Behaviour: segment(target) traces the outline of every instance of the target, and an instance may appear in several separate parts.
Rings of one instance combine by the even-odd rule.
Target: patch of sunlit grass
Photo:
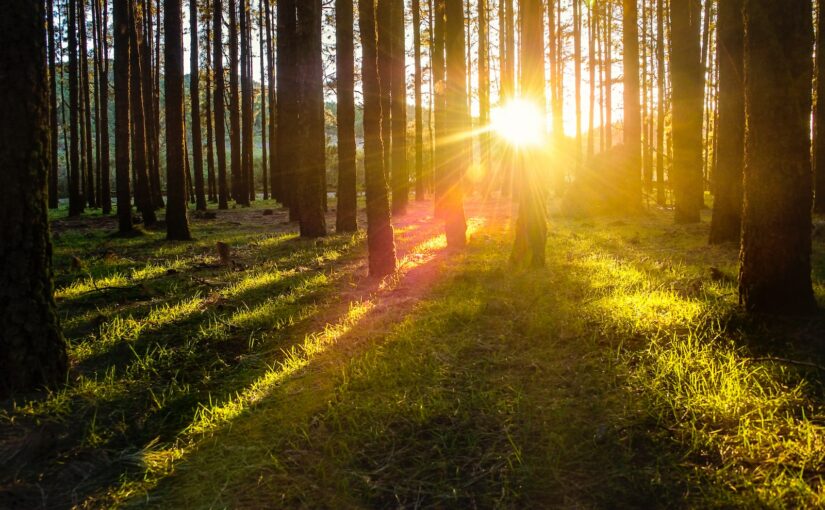
[[[89,277],[81,280],[77,280],[65,287],[55,290],[55,299],[71,299],[95,291],[121,288],[164,275],[170,271],[180,271],[188,265],[189,261],[182,259],[174,259],[155,263],[149,263],[142,267],[132,269],[128,274],[116,273],[99,278]]]

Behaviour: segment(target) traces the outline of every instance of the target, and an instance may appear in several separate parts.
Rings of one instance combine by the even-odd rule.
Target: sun
[[[491,112],[491,128],[500,136],[510,143],[517,146],[538,145],[543,139],[545,128],[545,122],[539,107],[528,101],[521,99],[515,99],[496,109]]]

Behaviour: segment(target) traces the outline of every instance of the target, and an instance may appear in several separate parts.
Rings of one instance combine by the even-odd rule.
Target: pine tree
[[[743,0],[721,0],[719,4],[717,29],[719,65],[719,102],[718,147],[715,153],[718,160],[717,169],[713,176],[714,182],[714,206],[710,232],[710,244],[740,241],[741,225],[742,193],[745,121],[743,67],[744,21],[742,15]]]
[[[450,142],[449,146],[450,156],[449,161],[444,163],[442,207],[447,243],[450,248],[463,248],[466,243],[466,221],[464,213],[462,179],[468,164],[468,152],[466,140],[460,135],[466,132],[469,124],[466,83],[467,67],[465,57],[464,13],[462,0],[445,0],[446,108],[447,112],[446,127]]]
[[[740,302],[749,312],[803,314],[816,309],[811,279],[812,183],[810,144],[810,115],[812,103],[812,62],[813,32],[810,0],[779,2],[772,0],[744,0],[745,23],[744,66],[746,131],[745,143],[744,197],[739,284]]]
[[[641,128],[639,60],[638,13],[636,0],[623,0],[623,52],[624,74],[624,132],[625,166],[623,202],[625,207],[631,210],[641,207]]]
[[[390,7],[391,27],[390,41],[391,83],[391,119],[392,137],[391,150],[392,214],[397,215],[402,215],[406,213],[409,195],[409,179],[407,161],[407,116],[406,105],[407,101],[405,61],[406,55],[405,40],[405,29],[404,0],[393,0]]]
[[[113,61],[114,79],[115,111],[115,155],[117,208],[119,232],[125,234],[133,231],[131,205],[130,172],[130,121],[129,116],[130,94],[129,87],[130,59],[129,34],[130,0],[113,0],[114,63]]]
[[[166,105],[165,109],[166,139],[167,194],[166,218],[167,230],[167,238],[171,240],[191,240],[188,224],[184,164],[183,70],[182,9],[181,0],[164,0],[164,30],[165,36],[164,57],[165,91]]]
[[[200,64],[198,54],[198,26],[197,0],[189,0],[190,6],[190,89],[192,149],[196,210],[204,212],[207,208],[204,187],[200,103],[199,72]]]
[[[0,186],[11,199],[0,201],[0,300],[0,387],[0,400],[19,392],[56,386],[65,381],[67,369],[67,355],[52,294],[52,276],[51,247],[47,214],[47,177],[49,173],[49,76],[47,72],[46,31],[44,2],[13,2],[4,6],[4,15],[0,17],[0,67],[3,73],[0,77],[0,150]]]
[[[365,177],[367,209],[367,229],[369,260],[369,274],[374,277],[382,277],[395,272],[396,262],[393,229],[391,219],[387,186],[383,166],[383,152],[381,136],[381,97],[377,66],[377,35],[375,10],[375,0],[358,0],[362,51],[362,72],[364,107],[364,143]]]
[[[223,15],[223,7],[222,0],[214,0],[213,9],[213,31],[214,35],[213,54],[213,62],[215,81],[214,108],[214,115],[216,151],[218,174],[218,197],[219,209],[228,209],[229,191],[227,181],[226,169],[225,117],[224,100],[225,90],[224,81],[222,23]]]
[[[352,0],[336,0],[335,8],[336,24],[336,65],[337,99],[338,170],[336,225],[336,232],[353,232],[357,230],[356,154],[354,88],[354,17]]]

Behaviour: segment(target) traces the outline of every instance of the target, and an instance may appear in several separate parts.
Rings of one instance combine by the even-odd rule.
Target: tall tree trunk
[[[297,157],[297,146],[299,142],[295,135],[295,129],[298,119],[297,111],[300,91],[294,71],[296,63],[296,0],[281,0],[276,3],[277,9],[277,114],[279,127],[277,135],[277,144],[278,166],[281,172],[281,186],[284,205],[289,207],[289,221],[299,221],[298,202],[296,192],[295,162]]]
[[[605,145],[607,149],[612,148],[613,144],[612,96],[613,86],[613,77],[612,73],[613,57],[613,6],[612,2],[607,2],[605,6],[606,11],[605,22],[605,56],[606,60],[605,75],[606,86],[605,95],[605,122],[607,126]]]
[[[195,195],[196,201],[196,210],[205,211],[207,208],[204,190],[202,142],[201,129],[200,98],[199,80],[198,33],[197,27],[198,23],[197,0],[190,0],[190,89],[192,148]]]
[[[579,176],[582,165],[582,100],[581,95],[582,73],[581,25],[581,4],[582,0],[573,0],[573,27],[574,49],[574,72],[575,94],[575,120],[576,124],[575,145],[575,161],[576,175]]]
[[[559,53],[561,49],[558,43],[558,36],[556,28],[557,20],[556,0],[548,0],[548,30],[549,34],[548,41],[550,65],[551,96],[552,116],[552,122],[554,141],[558,146],[563,136],[563,98],[560,93],[559,83],[563,78],[561,70],[561,61]]]
[[[445,41],[446,65],[446,109],[448,113],[445,126],[450,140],[449,147],[450,158],[444,169],[444,189],[442,210],[445,223],[445,230],[448,247],[461,248],[466,245],[466,222],[463,203],[462,179],[468,164],[468,154],[467,141],[460,136],[468,129],[469,115],[467,104],[464,17],[462,0],[445,0],[445,16],[446,20]]]
[[[336,232],[353,232],[357,230],[356,154],[354,90],[354,17],[352,0],[336,0],[335,8],[336,22],[336,65],[337,87],[337,124],[338,146],[338,177],[336,223]]]
[[[301,95],[298,127],[298,134],[301,144],[297,161],[299,190],[300,233],[302,237],[314,238],[324,236],[326,231],[323,196],[324,191],[325,153],[322,46],[322,13],[321,0],[303,0],[297,4],[297,21],[298,47],[302,49],[299,55],[297,71],[301,81]]]
[[[139,28],[142,32],[142,37],[138,38],[141,63],[141,85],[143,93],[144,124],[146,136],[147,166],[152,203],[156,210],[164,206],[160,177],[158,137],[155,131],[159,129],[159,125],[155,120],[155,104],[153,96],[153,84],[151,36],[151,24],[152,25],[150,8],[151,2],[147,0],[140,0],[144,14],[143,22]]]
[[[423,119],[422,86],[421,47],[421,11],[420,0],[412,0],[412,20],[414,60],[414,90],[415,114],[415,201],[423,201],[425,198],[425,191],[423,157],[424,145],[423,140]]]
[[[674,160],[671,172],[675,203],[675,220],[679,223],[699,222],[703,191],[702,172],[702,140],[703,84],[700,51],[700,6],[692,0],[670,0],[671,20],[671,65],[673,112],[672,120]]]
[[[235,200],[240,204],[246,206],[250,205],[250,194],[254,192],[254,180],[252,174],[252,140],[253,136],[252,105],[252,81],[249,64],[250,41],[249,36],[249,17],[248,0],[240,0],[239,11],[241,86],[241,169],[239,181],[239,193]]]
[[[478,0],[479,38],[478,65],[479,69],[478,86],[479,108],[479,122],[482,127],[490,124],[490,61],[489,52],[490,48],[489,35],[489,15],[488,0]],[[480,164],[484,181],[484,193],[487,194],[490,190],[490,184],[491,172],[490,168],[491,154],[491,135],[489,131],[483,129],[480,138]]]
[[[49,104],[50,140],[48,186],[48,205],[50,209],[57,209],[59,204],[58,189],[58,132],[56,62],[56,49],[54,23],[54,0],[47,0],[47,22],[49,77],[48,83],[49,89]]]
[[[721,0],[719,4],[717,25],[719,74],[719,101],[718,150],[713,152],[718,156],[718,166],[714,174],[714,208],[710,231],[710,244],[740,241],[741,225],[743,168],[745,125],[744,70],[743,66],[744,22],[742,15],[743,0]]]
[[[147,170],[147,158],[144,108],[142,84],[142,75],[139,39],[141,35],[137,28],[142,22],[142,11],[137,3],[141,0],[131,0],[130,4],[132,17],[129,29],[130,47],[130,88],[132,135],[132,158],[133,172],[135,176],[135,199],[136,205],[143,217],[144,224],[153,225],[156,221],[155,210],[152,200],[149,178]]]
[[[13,2],[5,6],[4,14],[0,19],[0,67],[3,71],[0,79],[0,139],[0,186],[8,196],[0,204],[0,274],[0,365],[0,400],[21,392],[46,387],[55,387],[65,381],[67,366],[66,346],[62,335],[52,292],[52,276],[51,247],[47,214],[46,180],[49,173],[49,87],[47,70],[45,10],[43,1]]]
[[[811,279],[812,183],[810,145],[810,127],[813,33],[810,0],[779,2],[771,0],[744,0],[745,40],[744,51],[746,124],[743,229],[740,259],[739,291],[740,303],[750,312],[800,314],[811,312],[816,308]]]
[[[518,264],[527,264],[534,267],[544,266],[546,241],[547,236],[543,171],[541,163],[541,148],[525,146],[517,149],[520,184],[518,191],[519,208],[514,246],[511,259]],[[546,103],[544,71],[545,67],[544,55],[543,8],[541,0],[522,0],[523,15],[521,45],[521,94],[538,108],[543,118]],[[590,64],[592,69],[593,63],[592,58]]]
[[[266,56],[265,49],[264,16],[264,9],[263,0],[259,0],[259,5],[258,20],[260,75],[261,79],[260,93],[261,115],[261,141],[262,151],[261,170],[263,193],[263,200],[269,199],[269,171],[268,167],[269,163],[267,144],[268,139],[267,134],[267,94]]]
[[[267,60],[268,64],[267,69],[267,80],[268,86],[267,91],[269,106],[269,115],[270,119],[268,131],[269,149],[269,176],[271,193],[273,198],[279,201],[283,202],[283,193],[281,187],[281,178],[277,148],[276,126],[278,121],[277,112],[274,70],[276,65],[275,58],[273,51],[273,33],[272,12],[270,4],[270,0],[264,0],[266,19],[266,44]]]
[[[592,158],[595,152],[595,105],[596,69],[596,56],[595,52],[596,46],[596,31],[597,15],[594,4],[592,2],[588,4],[588,69],[589,73],[588,120],[588,131],[586,153],[588,159]]]
[[[89,75],[87,33],[87,27],[85,13],[85,6],[86,0],[81,0],[78,6],[78,20],[80,28],[81,52],[81,58],[80,62],[81,70],[80,84],[83,96],[82,101],[84,105],[83,116],[83,139],[85,154],[85,174],[84,179],[85,197],[89,207],[93,208],[97,207],[95,190],[94,177],[95,160],[93,155],[94,149],[92,139],[92,129]]]
[[[369,274],[374,277],[382,277],[395,272],[396,262],[393,227],[391,221],[387,183],[382,165],[383,159],[383,152],[381,136],[381,95],[377,67],[377,32],[374,0],[358,0],[362,53],[362,73],[364,105],[364,151],[367,212],[367,232],[369,256]]]
[[[217,202],[218,198],[217,185],[215,170],[212,113],[212,71],[211,58],[212,30],[209,18],[205,24],[205,55],[204,59],[205,65],[205,114],[204,119],[206,127],[207,167],[207,190],[208,200],[213,203]]]
[[[409,190],[409,179],[407,161],[407,145],[406,141],[407,119],[406,104],[407,100],[405,68],[406,51],[405,44],[406,39],[405,34],[404,0],[392,0],[390,8],[391,28],[390,38],[391,88],[391,123],[392,135],[391,151],[392,213],[396,215],[404,215],[408,204]]]
[[[239,204],[248,201],[248,196],[243,188],[240,103],[239,90],[239,47],[238,24],[238,8],[236,0],[229,0],[228,6],[229,10],[229,49],[230,74],[229,78],[230,86],[229,102],[230,130],[231,191],[232,198]]]
[[[641,123],[640,100],[639,59],[638,15],[636,0],[623,0],[623,46],[624,92],[623,96],[624,108],[624,143],[626,156],[623,200],[624,206],[632,210],[641,206]]]
[[[117,208],[119,232],[125,235],[133,230],[132,224],[130,178],[130,161],[129,157],[130,141],[130,116],[129,112],[130,98],[129,84],[130,64],[129,31],[130,19],[130,0],[113,0],[114,82],[115,108],[115,159]]]
[[[167,240],[191,240],[188,222],[184,167],[184,126],[183,103],[183,59],[182,10],[181,0],[164,0],[164,32],[165,36],[164,55],[164,68],[165,76],[164,89],[166,101],[165,112],[166,135],[167,197],[166,215],[167,229]]]
[[[665,129],[666,96],[665,85],[666,71],[665,67],[664,32],[664,21],[665,15],[664,4],[666,0],[656,0],[657,4],[657,26],[656,30],[657,36],[656,49],[657,71],[657,153],[656,168],[657,196],[656,200],[658,205],[664,206],[666,201],[664,177],[665,173],[665,139],[664,137]]]
[[[69,0],[68,7],[68,36],[69,68],[69,107],[70,119],[69,138],[70,142],[69,149],[69,216],[79,216],[84,210],[84,201],[81,190],[82,189],[79,147],[79,83],[77,25],[78,27],[77,16],[78,9],[76,0]]]
[[[431,66],[433,75],[432,79],[435,83],[434,112],[434,163],[433,167],[434,187],[434,201],[435,217],[444,219],[443,208],[446,187],[445,174],[447,170],[446,164],[449,157],[449,151],[447,147],[447,129],[445,57],[445,0],[434,0],[434,38],[432,47]]]
[[[825,215],[825,59],[825,24],[824,1],[818,0],[818,8],[816,46],[816,67],[815,71],[816,99],[814,110],[814,121],[815,135],[813,150],[813,156],[815,187],[815,193],[814,212]]]
[[[101,179],[100,186],[101,191],[99,199],[103,214],[110,214],[112,205],[111,198],[110,167],[110,144],[109,121],[109,76],[108,41],[108,0],[92,0],[96,2],[100,1],[99,8],[99,41],[101,41],[102,49],[100,60],[101,71],[99,77],[100,82],[99,86],[100,90],[101,111],[100,138]]]
[[[392,34],[392,4],[400,0],[376,0],[378,70],[381,98],[381,128],[383,147],[383,168],[391,186],[392,154]]]
[[[213,47],[213,61],[215,81],[214,108],[214,115],[216,150],[218,174],[218,197],[219,209],[227,209],[229,194],[226,171],[226,149],[224,96],[225,96],[223,57],[223,46],[222,29],[223,7],[222,0],[214,0],[213,11],[214,42]]]

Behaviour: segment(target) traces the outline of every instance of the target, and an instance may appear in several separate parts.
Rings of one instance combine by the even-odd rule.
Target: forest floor
[[[395,221],[400,270],[382,281],[367,277],[363,233],[310,241],[299,239],[284,212],[269,201],[192,220],[194,242],[166,242],[161,227],[130,238],[113,237],[114,220],[93,215],[77,219],[54,217],[56,298],[70,348],[71,373],[65,390],[4,403],[0,408],[0,508],[147,506],[163,508],[404,508],[816,507],[825,504],[825,317],[747,318],[738,311],[736,291],[737,246],[707,246],[708,218],[698,225],[672,225],[672,212],[654,209],[635,218],[550,219],[547,268],[521,271],[509,266],[511,204],[468,200],[470,243],[464,252],[449,252],[429,203],[413,203],[407,215]],[[815,235],[814,279],[818,301],[825,306],[825,225],[819,223]],[[215,247],[217,241],[231,245],[231,260],[221,265]]]

